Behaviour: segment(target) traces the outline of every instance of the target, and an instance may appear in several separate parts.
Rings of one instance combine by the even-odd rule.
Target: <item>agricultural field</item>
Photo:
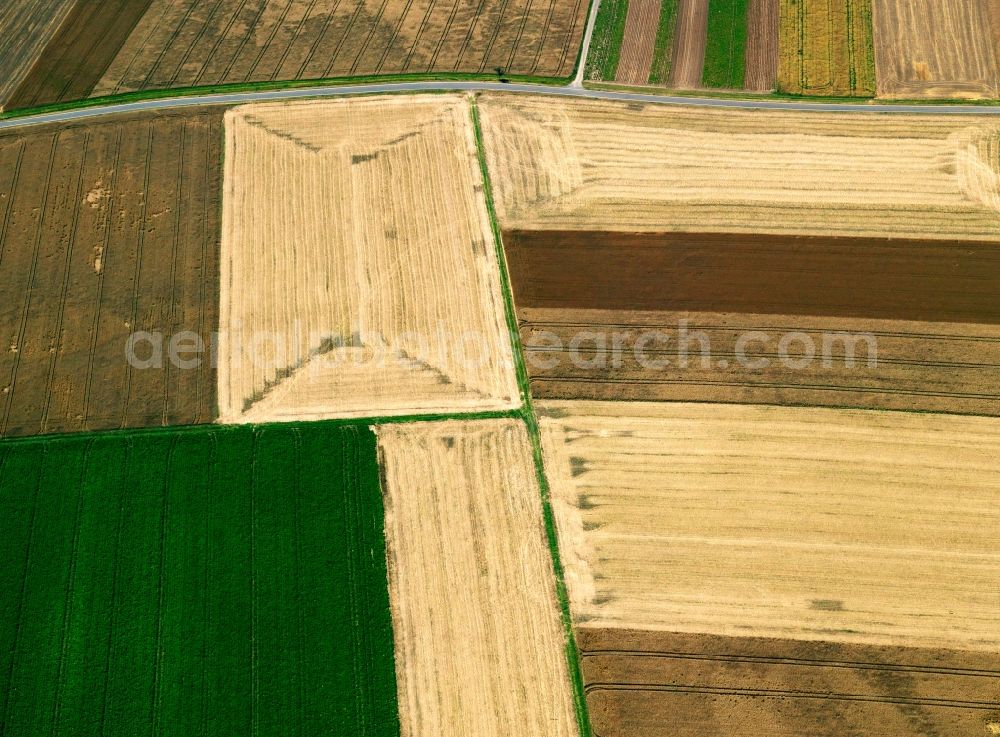
[[[542,516],[541,499],[525,423],[515,420],[384,425],[377,430],[384,481],[389,580],[396,639],[396,659],[402,735],[466,736],[472,724],[478,737],[521,735],[573,737],[578,734],[552,566]]]
[[[958,0],[943,4],[926,0],[873,0],[874,33],[878,96],[886,98],[945,98],[1000,99],[1000,4],[993,0]]]
[[[203,428],[182,432],[81,436],[0,444],[0,603],[0,673],[4,732],[11,735],[118,735],[347,734],[380,737],[399,736],[376,439],[369,429],[316,424],[265,428]]]
[[[0,437],[210,422],[215,412],[215,377],[209,360],[181,370],[167,361],[143,371],[125,359],[129,337],[139,332],[158,333],[167,338],[183,333],[206,349],[217,324],[219,207],[221,190],[222,111],[203,108],[197,112],[115,117],[88,124],[76,123],[33,127],[0,135],[0,255],[4,277],[0,281]],[[154,358],[155,347],[142,344],[134,352],[142,361]],[[179,352],[185,362],[198,360],[198,356]]]
[[[257,105],[234,109],[226,115],[226,179],[222,241],[218,394],[221,419],[227,423],[505,409],[519,404],[500,282],[496,246],[485,202],[468,99],[458,95],[361,98],[349,101]]]
[[[404,73],[449,72],[494,74],[496,67],[508,74],[559,77],[572,76],[583,32],[588,4],[585,0],[562,2],[489,1],[476,3],[427,0],[360,0],[354,3],[337,0],[154,0],[93,91],[96,96],[132,91],[236,83]]]
[[[1000,426],[997,419],[928,414],[626,402],[539,402],[544,455],[595,734],[637,735],[701,735],[711,726],[770,725],[767,734],[842,734],[844,725],[855,725],[857,734],[889,733],[906,737],[953,733],[956,724],[975,735],[1000,717],[995,685],[1000,626],[995,589],[998,561],[991,542],[1000,532]]]
[[[990,286],[1000,280],[1000,249],[989,243],[683,233],[650,235],[544,231],[506,231],[503,237],[533,395],[540,398],[623,399],[822,405],[1000,415],[1000,396],[995,379],[1000,363],[1000,318]]]
[[[871,97],[875,94],[875,60],[872,24],[872,0],[780,0],[779,60],[777,86],[779,91],[796,94],[813,95]]]
[[[776,234],[996,241],[1000,216],[1000,160],[995,156],[1000,124],[990,118],[692,109],[487,94],[480,99],[486,153],[500,224],[505,230],[574,230],[640,232],[772,233]]]
[[[28,75],[52,37],[57,33],[60,25],[73,8],[74,0],[6,0],[0,8],[0,111],[12,107],[11,100],[22,81]]]
[[[25,108],[39,105],[79,100],[89,96],[121,46],[149,7],[151,0],[77,0],[63,23],[39,56],[37,62],[19,86],[10,101],[9,108]]]

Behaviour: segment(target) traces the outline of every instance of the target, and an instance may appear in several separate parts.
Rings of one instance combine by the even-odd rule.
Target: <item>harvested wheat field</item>
[[[94,89],[94,96],[141,90],[235,83],[403,73],[446,72],[494,73],[496,66],[511,74],[567,77],[572,74],[581,41],[588,4],[585,0],[562,2],[536,2],[497,0],[479,3],[427,0],[209,0],[155,0]]]
[[[707,37],[709,0],[679,0],[670,79],[670,87],[682,89],[693,89],[701,87]]]
[[[997,157],[1000,123],[967,117],[852,114],[823,114],[676,108],[484,94],[480,103],[486,152],[501,226],[507,230],[610,230],[640,232],[738,232],[975,240],[996,240],[1000,227],[1000,161]]]
[[[615,78],[616,82],[635,85],[645,85],[650,75],[660,18],[662,0],[631,0],[628,4],[628,10],[625,23],[624,36]]]
[[[50,39],[56,34],[61,24],[73,8],[74,0],[5,0],[0,9],[0,111],[10,107],[10,98],[38,60]]]
[[[224,422],[275,421],[508,408],[519,402],[511,346],[505,323],[496,248],[483,194],[468,100],[460,96],[405,96],[240,107],[227,113],[219,365],[219,409]]]
[[[574,621],[586,626],[968,650],[995,654],[1000,646],[1000,559],[995,542],[1000,533],[1000,419],[948,415],[725,405],[569,402],[539,402],[546,470],[550,482]]]
[[[933,0],[873,0],[875,51],[879,97],[892,98],[943,98],[986,99],[1000,97],[1000,3],[996,0],[952,0],[946,3]]]
[[[110,118],[97,122],[31,128],[0,136],[0,252],[3,274],[0,289],[0,436],[201,423],[213,419],[216,379],[207,352],[217,322],[219,194],[221,190],[221,110],[203,109],[197,112]],[[159,339],[138,343],[135,358],[153,363],[148,367],[126,360],[128,337],[140,331],[159,334]],[[180,364],[169,361],[168,342],[176,336]],[[162,349],[162,365],[156,365],[156,346]],[[191,352],[200,343],[207,353]]]
[[[780,0],[778,90],[786,93],[810,95],[871,97],[875,94],[875,67],[872,24],[872,0]]]
[[[747,11],[747,31],[744,88],[749,91],[762,92],[772,91],[776,83],[779,55],[779,0],[749,0]]]
[[[78,0],[56,34],[46,46],[38,61],[11,97],[10,108],[18,108],[87,98],[108,68],[124,42],[149,7],[152,0]]]
[[[543,522],[541,500],[525,424],[514,420],[386,425],[377,429],[383,475],[390,596],[395,635],[397,685],[402,737],[457,737],[470,734],[471,724],[477,737],[520,735],[570,737],[577,734],[562,625],[556,600],[555,580]]]
[[[995,654],[929,649],[804,642],[746,637],[727,637],[584,627],[577,632],[594,733],[603,737],[699,737],[722,734],[835,737],[927,737],[931,735],[990,735],[985,726],[1000,719],[1000,671]],[[820,602],[816,605],[835,608],[835,602]]]
[[[832,318],[738,313],[581,309],[519,308],[520,329],[533,396],[540,399],[709,402],[892,409],[1000,416],[1000,326],[914,321]]]

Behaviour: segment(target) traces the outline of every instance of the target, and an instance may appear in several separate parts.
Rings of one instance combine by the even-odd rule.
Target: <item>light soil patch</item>
[[[780,26],[778,86],[781,91],[794,94],[869,97],[875,94],[875,78],[871,0],[780,0]]]
[[[1000,3],[995,0],[955,0],[945,3],[933,0],[873,0],[875,52],[879,96],[890,98],[956,98],[979,99],[1000,97]]]
[[[701,87],[707,37],[708,15],[709,0],[679,0],[679,5],[673,57],[671,68],[670,86],[679,89],[692,89]]]
[[[0,6],[0,112],[5,108],[9,99],[26,76],[75,4],[74,0],[5,0]]]
[[[480,102],[486,151],[500,222],[504,229],[735,232],[996,240],[1000,228],[1000,123],[968,117],[805,113],[693,109],[630,105],[613,102],[518,97],[501,94],[483,95]]]
[[[395,634],[397,684],[403,737],[442,737],[532,735],[571,737],[577,734],[552,564],[544,530],[541,502],[526,428],[520,421],[510,420],[380,426],[377,430],[384,481],[390,595]]]
[[[510,408],[516,405],[518,396],[492,232],[483,194],[468,101],[460,96],[414,96],[239,107],[227,114],[219,367],[220,418],[228,423]]]
[[[996,583],[1000,570],[1000,420],[946,415],[720,405],[569,402],[539,402],[545,458],[575,623],[591,626],[974,650],[996,652],[1000,644],[1000,603]]]
[[[630,0],[629,5],[619,63],[615,78],[616,82],[634,85],[645,85],[649,79],[659,23],[661,7],[661,0]]]

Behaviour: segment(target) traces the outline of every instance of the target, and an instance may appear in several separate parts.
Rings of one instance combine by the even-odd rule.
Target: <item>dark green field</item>
[[[745,54],[747,35],[747,0],[709,0],[707,37],[702,82],[705,87],[712,88],[740,89],[744,86],[745,72]]]
[[[367,428],[321,424],[259,428],[203,428],[173,433],[65,437],[0,444],[0,733],[6,737],[117,735],[209,736],[348,735],[379,737],[399,734],[383,532],[383,513],[374,435]]]

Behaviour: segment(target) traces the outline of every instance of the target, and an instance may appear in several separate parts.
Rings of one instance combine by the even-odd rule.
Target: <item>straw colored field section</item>
[[[979,99],[1000,97],[1000,2],[996,0],[873,0],[875,52],[879,96],[902,98],[926,97]]]
[[[1000,227],[1000,122],[963,117],[801,113],[643,107],[603,101],[570,101],[497,95],[483,96],[481,106],[486,150],[501,224],[505,229],[738,232],[979,239],[996,240]]]
[[[872,23],[872,0],[780,0],[780,25],[778,87],[784,92],[811,95],[849,96],[872,96],[875,92],[875,77]]]
[[[689,404],[545,402],[541,406],[544,451],[575,622],[590,626],[992,651],[1000,649],[1000,552],[1000,420],[927,414]]]
[[[583,0],[178,0],[154,0],[95,88],[94,95],[191,86],[404,73],[453,72],[493,74],[497,66],[512,74],[569,77],[572,73],[582,38],[588,3]]]
[[[0,6],[0,111],[4,108],[9,99],[41,54],[49,40],[55,35],[61,23],[74,5],[73,0],[5,0]]]
[[[444,737],[529,735],[571,737],[577,734],[551,560],[544,531],[540,497],[526,427],[516,420],[382,426],[377,431],[383,468],[390,595],[395,635],[396,667],[402,737]]]
[[[468,104],[461,96],[408,97],[241,107],[227,113],[219,368],[221,420],[235,422],[502,408],[514,405],[517,395],[510,344],[505,330],[495,245],[484,200]]]

